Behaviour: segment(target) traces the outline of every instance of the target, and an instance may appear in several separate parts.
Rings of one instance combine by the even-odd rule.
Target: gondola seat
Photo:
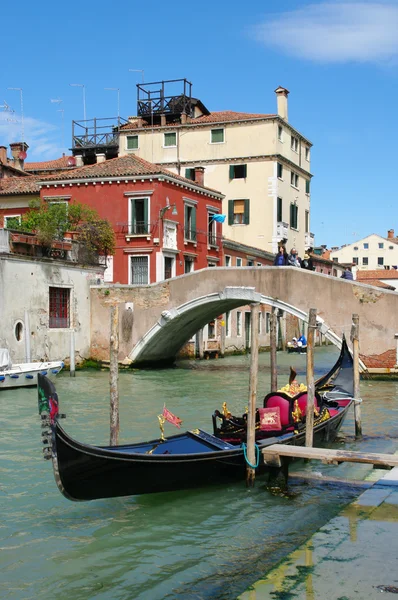
[[[272,392],[265,397],[263,403],[263,408],[274,408],[279,407],[280,415],[280,419],[282,430],[287,430],[292,429],[294,425],[292,413],[294,406],[293,399],[286,394],[282,392]]]
[[[294,403],[297,400],[301,413],[302,411],[303,418],[305,418],[307,406],[308,395],[307,391],[302,392],[293,398]],[[315,392],[314,403],[314,407],[319,414],[322,407],[322,400],[318,392]]]

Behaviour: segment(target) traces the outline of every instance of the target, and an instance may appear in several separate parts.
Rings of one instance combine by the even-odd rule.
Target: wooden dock
[[[339,464],[343,462],[347,462],[371,464],[377,467],[385,468],[398,466],[398,454],[366,453],[354,451],[337,450],[313,447],[296,446],[281,444],[274,444],[263,449],[262,452],[264,458],[264,462],[271,467],[282,467],[283,465],[281,458],[285,458],[289,459],[296,458],[319,460],[326,464]]]

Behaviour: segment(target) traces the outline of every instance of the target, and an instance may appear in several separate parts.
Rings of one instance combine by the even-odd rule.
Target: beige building
[[[381,236],[377,234],[372,234],[354,243],[337,248],[333,248],[330,255],[332,260],[339,263],[353,265],[353,270],[367,270],[390,269],[398,267],[398,247],[397,238],[394,237],[394,230],[390,229],[387,233],[387,238]]]
[[[119,155],[133,153],[151,162],[159,164],[181,175],[198,181],[204,178],[204,184],[225,194],[223,209],[226,219],[223,228],[224,236],[234,241],[254,246],[269,252],[276,252],[279,241],[285,239],[288,250],[295,245],[301,256],[307,247],[314,246],[314,236],[310,232],[310,162],[311,142],[288,122],[288,90],[279,86],[275,91],[277,99],[277,114],[253,114],[228,111],[211,112],[198,100],[191,97],[189,81],[181,80],[184,84],[183,94],[173,96],[167,95],[167,84],[176,82],[165,82],[138,85],[138,117],[130,117],[128,122],[120,128]]]

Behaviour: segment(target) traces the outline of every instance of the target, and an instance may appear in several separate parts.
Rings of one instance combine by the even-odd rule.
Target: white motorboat
[[[12,364],[9,354],[8,349],[0,349],[0,389],[6,389],[31,386],[37,386],[37,374],[40,373],[50,378],[55,377],[61,371],[64,366],[63,361],[33,362],[28,363]]]

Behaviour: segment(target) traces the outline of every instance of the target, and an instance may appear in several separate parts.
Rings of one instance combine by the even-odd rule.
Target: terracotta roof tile
[[[0,196],[10,195],[33,194],[40,194],[40,188],[38,184],[38,176],[28,176],[24,177],[11,177],[0,180]]]
[[[199,117],[191,119],[187,124],[192,125],[212,123],[220,123],[247,120],[255,120],[274,117],[278,116],[275,114],[267,114],[247,113],[231,111],[220,111],[216,112],[213,112],[208,115],[203,115]],[[123,130],[138,129],[138,121],[137,121],[127,123],[120,128]],[[175,122],[173,123],[167,123],[166,127],[180,126],[181,122]],[[144,121],[143,127],[152,128],[152,123]],[[155,123],[154,127],[160,127],[161,125]]]
[[[380,270],[358,270],[356,274],[357,281],[363,281],[371,279],[380,279],[378,280],[387,279],[398,279],[398,270],[394,269],[384,269]]]
[[[196,182],[176,174],[166,169],[154,164],[134,155],[127,155],[121,157],[110,159],[103,162],[76,168],[70,171],[45,176],[40,179],[43,181],[61,181],[75,179],[85,179],[113,177],[121,177],[147,175],[166,175],[187,184],[194,185],[208,191],[222,195],[219,191],[200,185]]]
[[[24,164],[25,171],[53,170],[66,169],[74,168],[68,165],[68,161],[72,156],[64,156],[57,159],[52,160],[48,161],[32,162],[28,162]]]

